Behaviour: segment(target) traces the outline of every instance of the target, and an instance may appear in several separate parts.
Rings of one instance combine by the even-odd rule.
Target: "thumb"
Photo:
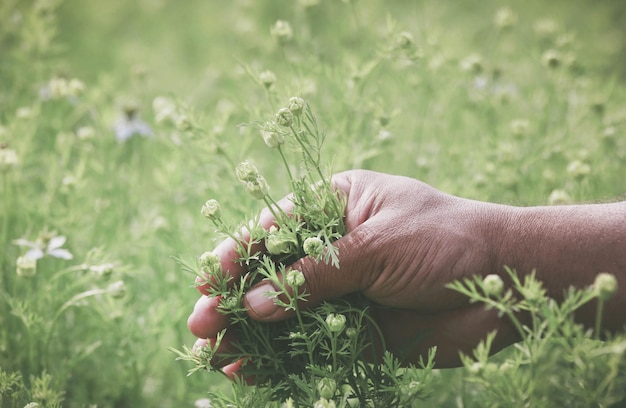
[[[302,258],[287,268],[285,274],[290,270],[300,270],[303,274],[306,282],[297,289],[305,294],[306,301],[299,304],[300,309],[306,309],[318,305],[324,301],[339,297],[358,291],[364,287],[364,271],[377,268],[372,265],[363,265],[362,248],[367,247],[364,243],[370,234],[366,233],[368,227],[363,224],[334,243],[338,248],[340,269],[329,264],[307,257]],[[270,280],[264,280],[249,290],[244,297],[244,305],[248,310],[249,316],[256,320],[268,322],[282,320],[293,315],[293,311],[288,311],[275,303],[276,293],[280,292]],[[283,281],[285,277],[279,274],[279,278]],[[289,285],[284,286],[290,289]]]

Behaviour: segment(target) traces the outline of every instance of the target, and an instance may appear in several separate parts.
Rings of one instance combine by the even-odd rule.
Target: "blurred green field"
[[[361,168],[415,177],[454,195],[522,206],[611,200],[626,194],[626,6],[620,1],[364,1],[315,0],[269,1],[140,1],[6,0],[0,4],[0,311],[0,407],[22,407],[34,400],[45,406],[84,407],[190,407],[210,389],[226,388],[226,381],[214,374],[185,377],[188,367],[166,349],[194,343],[185,321],[197,297],[192,276],[184,274],[172,258],[194,256],[212,248],[217,238],[198,211],[207,198],[220,198],[230,219],[243,222],[260,207],[242,191],[233,174],[234,164],[252,159],[269,181],[275,198],[287,193],[288,185],[256,130],[239,124],[268,120],[294,94],[308,101],[327,133],[325,154],[334,171]],[[447,370],[452,388],[436,390],[436,406],[457,406],[461,370]],[[269,30],[279,20],[289,21],[294,37],[281,45]],[[159,116],[158,96],[176,102],[177,118]],[[35,269],[17,261],[35,247],[43,251]],[[261,82],[267,70],[277,78],[270,88]]]

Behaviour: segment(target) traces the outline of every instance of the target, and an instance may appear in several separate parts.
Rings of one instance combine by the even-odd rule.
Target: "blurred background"
[[[190,366],[177,360],[168,348],[194,344],[185,321],[197,297],[192,276],[184,273],[172,257],[192,258],[211,248],[219,239],[198,213],[203,201],[218,197],[236,225],[260,209],[236,184],[232,167],[244,159],[252,159],[269,179],[275,199],[287,193],[286,181],[255,130],[239,124],[268,120],[294,94],[305,97],[327,131],[326,158],[333,171],[364,168],[419,178],[453,195],[518,205],[552,204],[613,199],[626,193],[626,92],[626,4],[622,1],[399,1],[297,0],[170,1],[4,0],[0,6],[0,101],[1,185],[0,406],[21,407],[34,400],[45,406],[90,407],[191,407],[210,390],[227,389],[227,382],[218,374],[185,375]],[[442,407],[455,399],[443,385],[436,397]],[[271,31],[279,19],[289,23],[291,36]],[[449,369],[450,385],[461,374]]]

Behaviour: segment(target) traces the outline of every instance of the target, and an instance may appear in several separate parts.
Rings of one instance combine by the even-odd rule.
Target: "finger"
[[[247,245],[251,245],[249,252],[252,253],[261,252],[265,252],[264,242],[255,242],[250,244],[250,229],[254,226],[243,226],[235,235],[235,237],[228,237],[218,244],[213,251],[220,259],[221,263],[221,267],[225,277],[229,277],[231,285],[238,280],[246,271],[246,265],[237,261],[241,256],[238,250],[241,244]],[[277,223],[271,210],[266,207],[261,210],[258,220],[258,225],[266,230]],[[207,275],[196,278],[197,289],[204,295],[208,295],[210,291],[211,286],[216,284],[215,277]],[[292,196],[288,195],[277,202],[279,209],[274,211],[281,211],[286,214],[290,214],[293,208]]]
[[[205,358],[210,358],[209,364],[212,368],[216,369],[225,367],[235,362],[235,357],[232,357],[235,349],[232,337],[227,332],[221,339],[219,344],[215,347],[217,343],[217,338],[200,339],[196,340],[192,349],[196,355],[200,356],[205,352],[209,353],[203,357]]]
[[[221,331],[228,326],[228,317],[218,311],[218,308],[221,297],[212,297],[202,296],[196,303],[192,312],[189,317],[187,323],[189,329],[196,337],[205,339],[207,338],[214,337]]]
[[[323,301],[343,296],[357,291],[366,286],[366,275],[361,272],[367,268],[374,270],[381,270],[375,265],[365,265],[364,257],[355,248],[369,247],[368,241],[374,237],[369,232],[369,227],[365,223],[335,242],[338,249],[340,269],[330,264],[307,257],[302,258],[287,268],[287,273],[291,270],[300,270],[304,276],[304,284],[298,289],[306,295],[306,302],[301,302],[300,306],[305,309],[318,305]],[[243,300],[250,317],[263,321],[278,321],[289,317],[294,314],[277,305],[275,301],[275,293],[279,291],[270,280],[264,280],[256,285],[245,294]],[[284,280],[284,276],[279,273],[279,279]]]

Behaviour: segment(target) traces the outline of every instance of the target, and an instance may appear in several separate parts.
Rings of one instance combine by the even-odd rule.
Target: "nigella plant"
[[[292,97],[286,107],[280,109],[272,120],[255,124],[268,148],[274,149],[284,165],[292,195],[290,210],[286,211],[272,198],[269,184],[256,166],[246,160],[236,167],[235,174],[243,189],[266,205],[275,218],[275,225],[265,230],[254,220],[246,225],[250,238],[243,241],[224,220],[218,201],[211,198],[202,207],[201,212],[219,232],[234,239],[238,246],[239,262],[246,267],[247,273],[234,285],[222,271],[219,257],[211,252],[202,254],[196,263],[181,262],[183,268],[200,276],[201,286],[210,283],[209,296],[221,298],[219,310],[230,318],[231,326],[219,335],[217,341],[198,350],[174,350],[180,359],[195,362],[191,372],[204,370],[219,371],[213,364],[221,340],[228,330],[238,341],[232,351],[220,352],[220,358],[244,362],[239,372],[243,378],[254,378],[255,386],[246,386],[243,381],[234,381],[234,396],[212,395],[211,400],[215,406],[259,407],[264,406],[407,406],[427,396],[432,375],[434,350],[420,369],[401,369],[399,359],[387,352],[379,328],[371,316],[368,300],[356,293],[312,308],[303,308],[309,295],[303,290],[305,278],[301,271],[287,268],[296,260],[306,255],[340,269],[338,250],[333,243],[347,233],[344,223],[345,197],[332,186],[330,176],[321,165],[321,152],[324,136],[308,103],[300,97]],[[294,317],[280,323],[262,323],[249,318],[242,301],[243,293],[262,280],[270,280],[276,289],[272,297],[275,304],[293,312]],[[382,356],[378,362],[370,362],[372,353]],[[261,246],[267,250],[262,253],[254,249]]]

